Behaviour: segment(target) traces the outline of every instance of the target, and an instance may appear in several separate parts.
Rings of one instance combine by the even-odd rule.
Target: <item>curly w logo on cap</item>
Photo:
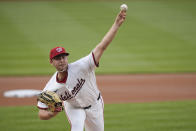
[[[62,52],[64,50],[60,47],[58,48],[56,48],[57,53],[58,52]]]
[[[62,54],[66,54],[68,57],[69,53],[67,53],[65,49],[62,47],[56,47],[52,49],[51,48],[50,55],[50,60],[51,60],[56,56]]]

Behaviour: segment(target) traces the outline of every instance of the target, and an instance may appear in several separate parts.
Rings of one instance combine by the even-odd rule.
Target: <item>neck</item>
[[[67,71],[63,71],[65,72],[58,72],[57,77],[59,81],[63,81],[65,78],[66,76],[67,78]]]
[[[67,69],[66,69],[62,71],[58,71],[58,72],[57,76],[59,81],[62,81],[67,75]]]

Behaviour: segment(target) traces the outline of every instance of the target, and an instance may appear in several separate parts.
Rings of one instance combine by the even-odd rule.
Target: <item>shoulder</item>
[[[72,63],[69,65],[76,66],[81,66],[79,67],[84,66],[86,67],[87,66],[94,66],[98,67],[99,65],[100,64],[96,62],[95,59],[93,52],[90,52],[89,54]]]
[[[60,85],[59,87],[57,81],[56,83],[56,78],[57,72],[55,72],[46,85],[44,89],[44,91],[47,90],[51,91],[55,91],[59,89]]]
[[[90,54],[88,54],[88,55],[81,58],[72,63],[68,64],[72,67],[77,66],[81,66],[80,67],[88,61],[90,57]]]

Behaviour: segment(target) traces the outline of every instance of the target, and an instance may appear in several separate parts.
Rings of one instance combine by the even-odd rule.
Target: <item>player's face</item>
[[[51,64],[57,69],[55,70],[62,72],[67,70],[68,63],[67,56],[64,54],[60,54],[62,55],[55,56],[52,60]]]

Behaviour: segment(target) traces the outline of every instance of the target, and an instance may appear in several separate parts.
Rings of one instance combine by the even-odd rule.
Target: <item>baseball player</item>
[[[121,10],[117,16],[112,26],[108,32],[104,37],[100,43],[93,49],[91,53],[75,62],[68,64],[68,55],[69,55],[63,47],[58,47],[51,49],[50,54],[50,62],[57,70],[46,85],[43,91],[50,91],[55,92],[60,99],[63,103],[64,109],[71,126],[71,131],[83,131],[85,127],[85,131],[104,131],[104,115],[103,117],[104,104],[103,99],[99,90],[96,83],[95,68],[99,66],[99,62],[102,55],[105,50],[108,46],[110,44],[122,23],[125,21],[126,15],[126,11]],[[48,110],[50,107],[50,105],[39,101],[37,105],[39,109],[38,115],[41,120],[47,120],[57,115],[62,108],[55,107],[53,111]],[[50,96],[46,93],[45,95],[50,99]],[[46,98],[43,99],[46,100]]]

